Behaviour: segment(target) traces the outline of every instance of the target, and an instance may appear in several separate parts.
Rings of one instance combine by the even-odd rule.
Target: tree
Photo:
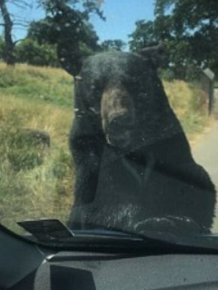
[[[101,43],[101,49],[104,51],[113,50],[122,51],[125,47],[126,45],[124,41],[123,43],[123,41],[119,39],[114,39],[116,40],[106,40]]]
[[[156,20],[154,21],[150,21],[140,20],[135,23],[136,27],[135,31],[131,34],[129,35],[130,39],[129,43],[130,49],[130,50],[134,52],[138,52],[140,51],[142,53],[146,51],[146,54],[149,54],[151,58],[152,57],[154,62],[160,67],[162,68],[166,68],[168,66],[169,62],[169,56],[168,50],[169,52],[169,47],[168,43],[161,41],[164,39],[162,34],[166,34],[165,29],[161,30],[158,28],[159,22],[157,26]]]
[[[0,13],[3,20],[1,24],[4,28],[4,44],[5,48],[3,53],[4,59],[9,65],[14,65],[16,60],[15,57],[15,47],[18,40],[14,40],[12,31],[15,25],[25,25],[27,28],[28,24],[20,15],[14,15],[10,12],[13,4],[18,8],[25,9],[32,6],[36,1],[45,10],[46,14],[45,23],[41,23],[40,29],[45,28],[45,36],[50,40],[46,43],[56,44],[59,60],[66,67],[68,62],[74,61],[79,63],[81,60],[81,50],[84,54],[90,53],[90,50],[97,45],[97,36],[91,24],[88,22],[90,13],[96,13],[103,18],[100,8],[101,0],[83,0],[83,5],[81,5],[81,1],[77,0],[33,0],[29,1],[25,0],[0,0]],[[47,24],[50,25],[48,34],[46,30],[48,28]],[[51,42],[52,34],[54,38]]]
[[[129,42],[130,48],[133,51],[137,51],[144,48],[145,47],[153,44],[158,42],[158,38],[155,32],[154,22],[153,21],[149,21],[142,20],[135,22],[136,27],[134,32],[128,36],[131,38]]]
[[[59,63],[57,58],[55,46],[45,43],[40,45],[37,41],[30,38],[27,38],[18,43],[16,47],[16,60],[17,62],[26,63],[33,65],[46,66],[53,66],[57,67]]]
[[[9,65],[14,65],[16,60],[15,59],[15,47],[16,43],[13,39],[12,34],[13,26],[16,25],[20,25],[24,24],[24,19],[19,18],[19,22],[15,17],[13,17],[9,10],[9,5],[8,5],[10,1],[4,0],[0,0],[0,11],[3,22],[3,23],[0,24],[4,27],[4,43],[5,41],[4,58],[5,62]],[[13,0],[12,4],[19,7],[23,9],[29,7],[31,3],[27,1],[23,0]]]
[[[64,14],[60,19],[49,16],[39,21],[31,23],[27,34],[27,38],[37,43],[42,46],[46,44],[54,47],[56,51],[57,58],[59,59],[59,63],[69,72],[73,74],[77,73],[81,64],[81,59],[86,56],[90,55],[94,51],[98,50],[99,47],[97,43],[98,39],[97,35],[92,25],[86,21],[87,22],[79,22],[75,24],[74,22],[78,14],[75,14],[73,19],[70,15]],[[69,16],[70,20],[67,22]]]
[[[136,29],[130,36],[130,49],[134,51],[140,50],[145,46],[150,45],[154,42],[164,42],[167,63],[169,68],[177,78],[183,79],[191,76],[194,77],[195,67],[198,68],[208,66],[213,70],[218,73],[218,55],[216,52],[216,48],[218,44],[218,19],[217,15],[218,7],[218,0],[197,0],[156,0],[155,11],[155,17],[154,21],[145,21],[143,20],[136,22]]]
[[[97,13],[104,20],[101,10],[99,8],[99,1],[95,0],[91,1],[92,0],[83,1],[83,6],[79,5],[79,0],[41,0],[40,2],[46,13],[46,18],[40,23],[35,32],[31,31],[28,35],[34,34],[40,42],[46,41],[57,46],[57,54],[61,65],[71,74],[76,75],[79,71],[83,57],[87,56],[98,49],[98,43],[97,45],[98,37],[93,27],[89,22],[89,17],[90,13]]]
[[[13,23],[10,15],[6,5],[6,1],[4,0],[0,0],[0,7],[1,13],[3,20],[4,24],[4,32],[5,48],[5,52],[4,54],[6,63],[9,65],[14,65],[15,61],[14,53],[14,49],[15,45],[12,38],[12,29]]]
[[[199,66],[209,66],[218,73],[218,56],[216,52],[216,47],[218,44],[218,19],[217,15],[218,7],[218,0],[197,0],[199,1],[191,0],[156,0],[156,6],[155,10],[156,20],[154,21],[161,23],[167,16],[170,21],[168,28],[169,33],[171,36],[171,41],[174,40],[174,44],[183,48],[176,51],[176,58],[182,58],[186,62],[192,62]]]

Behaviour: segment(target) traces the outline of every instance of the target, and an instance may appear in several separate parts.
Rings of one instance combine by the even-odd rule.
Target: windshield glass
[[[113,231],[144,235],[157,233],[163,235],[194,236],[215,235],[218,230],[218,223],[216,215],[216,188],[218,184],[218,127],[217,123],[218,109],[218,54],[216,48],[218,44],[218,0],[201,1],[165,0],[138,0],[120,1],[98,0],[56,0],[0,1],[1,32],[0,40],[0,223],[15,232],[22,235],[26,232],[18,225],[27,220],[58,219],[72,231]]]

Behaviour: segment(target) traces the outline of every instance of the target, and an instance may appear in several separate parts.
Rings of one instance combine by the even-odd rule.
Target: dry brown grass
[[[74,179],[73,167],[68,145],[68,137],[72,119],[72,112],[70,108],[62,108],[52,105],[35,102],[32,100],[28,101],[14,96],[8,96],[0,95],[0,100],[1,104],[0,111],[0,127],[8,129],[7,135],[4,142],[1,143],[0,148],[1,155],[0,160],[1,165],[0,168],[0,214],[1,222],[10,228],[17,229],[13,222],[25,219],[48,217],[55,217],[65,221],[69,213],[73,198],[72,194]],[[28,170],[14,170],[7,157],[13,149],[6,143],[11,144],[12,133],[23,128],[28,128],[46,131],[51,136],[51,147],[45,150],[43,157],[43,163]],[[24,155],[27,148],[23,148],[22,150],[13,152],[16,158],[19,158],[18,154]],[[3,133],[0,129],[0,138]],[[10,130],[13,125],[13,131]]]

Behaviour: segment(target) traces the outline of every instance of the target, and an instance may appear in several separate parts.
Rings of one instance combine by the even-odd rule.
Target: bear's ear
[[[165,46],[163,42],[161,42],[157,45],[153,46],[148,46],[140,50],[138,53],[144,57],[150,60],[155,67],[155,68],[159,68],[162,67],[165,61],[166,55],[166,51]]]

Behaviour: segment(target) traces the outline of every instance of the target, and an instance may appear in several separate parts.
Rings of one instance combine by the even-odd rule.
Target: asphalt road
[[[214,114],[217,120],[214,124],[212,128],[200,138],[198,143],[194,145],[193,150],[192,148],[194,159],[195,157],[196,162],[200,164],[206,169],[215,185],[216,185],[217,190],[218,192],[218,89],[216,89],[215,92]],[[218,205],[217,203],[216,212],[216,217],[214,221],[213,231],[217,233],[218,233]],[[218,197],[217,195],[217,199],[218,201]]]

